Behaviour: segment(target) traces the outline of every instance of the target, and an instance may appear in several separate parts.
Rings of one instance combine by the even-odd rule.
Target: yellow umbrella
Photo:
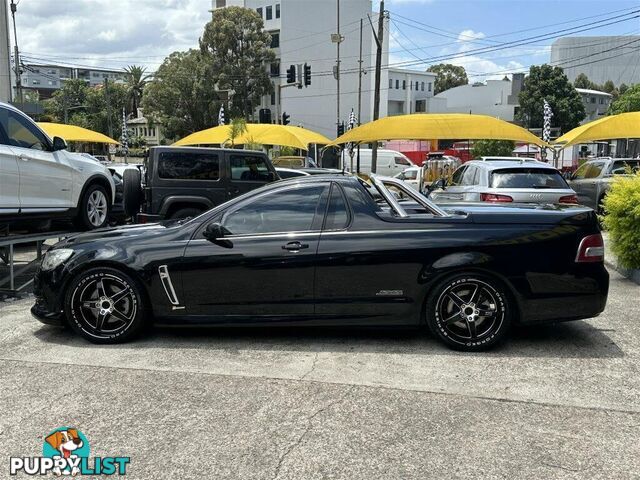
[[[52,138],[56,136],[63,138],[67,141],[80,142],[97,143],[118,144],[119,142],[101,133],[90,130],[79,126],[45,122],[39,122],[38,125],[43,130]]]
[[[558,138],[554,143],[563,147],[567,147],[571,145],[599,140],[627,138],[640,138],[640,112],[631,112],[604,117],[577,127]]]
[[[342,144],[351,142],[358,143],[367,143],[384,140],[406,139],[411,140],[460,139],[488,139],[521,141],[538,145],[545,146],[545,142],[522,127],[486,115],[464,114],[410,114],[386,117],[360,126],[350,130],[335,140],[332,145]]]
[[[308,145],[313,143],[322,144],[329,144],[331,140],[316,132],[299,127],[270,124],[247,124],[245,132],[233,141],[234,144],[240,145],[248,143],[253,143],[288,146],[305,150],[308,149]],[[230,126],[220,126],[196,132],[174,143],[174,145],[221,144],[230,142]]]

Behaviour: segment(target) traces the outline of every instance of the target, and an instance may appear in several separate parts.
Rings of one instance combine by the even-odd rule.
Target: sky
[[[390,12],[390,63],[423,70],[431,63],[445,62],[465,66],[471,82],[503,77],[507,73],[526,70],[530,65],[548,62],[552,35],[559,30],[591,28],[582,32],[566,31],[565,36],[640,34],[640,18],[631,18],[629,12],[640,9],[640,0],[387,0],[384,8]],[[60,63],[82,66],[96,65],[117,68],[133,64],[142,65],[152,72],[170,52],[196,47],[205,24],[211,19],[211,0],[19,0],[17,17],[18,41],[24,61]],[[529,42],[504,48],[502,42]],[[611,25],[586,25],[595,22],[619,22]],[[302,1],[322,1],[334,4],[334,0],[297,0]],[[373,1],[377,11],[378,0]]]

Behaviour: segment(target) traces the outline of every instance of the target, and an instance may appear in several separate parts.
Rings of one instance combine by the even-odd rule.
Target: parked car
[[[74,220],[79,227],[87,229],[99,228],[106,225],[115,195],[115,185],[110,172],[93,157],[67,151],[66,141],[59,137],[50,138],[29,117],[8,104],[0,103],[0,222],[5,223],[42,218],[46,219],[57,218]]]
[[[514,202],[554,204],[578,204],[576,194],[569,186],[559,171],[550,165],[542,162],[520,161],[475,161],[466,162],[454,172],[449,184],[441,180],[434,185],[429,197],[438,202],[478,202],[507,203]]]
[[[34,279],[36,301],[31,311],[42,322],[57,325],[70,325],[75,332],[94,343],[114,343],[129,340],[141,333],[147,321],[162,325],[277,326],[419,326],[426,322],[433,334],[450,347],[465,350],[479,350],[491,347],[505,338],[511,324],[533,324],[595,317],[605,308],[609,277],[603,263],[604,250],[595,211],[579,206],[496,205],[492,206],[462,205],[446,211],[397,179],[372,176],[374,187],[380,194],[377,201],[354,175],[324,176],[304,176],[276,182],[225,203],[193,219],[160,224],[128,226],[81,234],[61,241],[46,252]],[[400,189],[408,200],[398,201],[388,188]]]
[[[379,149],[377,151],[376,174],[386,176],[394,176],[403,171],[407,168],[415,165],[408,157],[401,153],[393,150]],[[372,149],[360,148],[360,172],[366,174],[371,174],[372,153]],[[343,157],[344,165],[350,166],[351,160],[346,151],[343,151]],[[353,164],[355,171],[356,161],[356,157],[354,156]]]
[[[317,165],[312,158],[304,156],[281,156],[276,158],[272,159],[272,163],[275,167],[290,168],[306,168],[304,167],[316,168]]]
[[[608,191],[615,176],[627,174],[628,171],[636,171],[640,170],[640,159],[603,158],[599,158],[583,163],[569,178],[568,183],[576,192],[578,200],[581,204],[586,205],[602,213],[602,203]]]
[[[525,157],[520,157],[498,156],[481,156],[478,160],[482,161],[503,162],[501,161],[516,162],[539,162],[535,158]]]
[[[211,148],[158,146],[150,148],[145,168],[141,173],[130,169],[124,171],[123,176],[125,189],[124,202],[127,213],[132,214],[141,210],[137,215],[138,222],[145,223],[166,219],[178,219],[195,216],[228,200],[271,182],[280,179],[269,159],[264,153],[244,150]]]
[[[420,167],[414,166],[416,167],[410,167],[399,173],[394,176],[394,177],[407,183],[413,187],[413,188],[418,189],[419,187],[419,176],[421,171]]]

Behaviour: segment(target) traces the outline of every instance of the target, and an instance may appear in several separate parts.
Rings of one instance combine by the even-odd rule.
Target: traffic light
[[[305,87],[311,85],[311,66],[306,63],[304,65],[304,83]]]
[[[282,117],[282,125],[288,125],[290,122],[290,115],[289,115],[285,112],[283,112]]]
[[[295,83],[296,81],[296,69],[295,65],[290,65],[290,67],[286,70],[287,76],[287,83]]]
[[[337,129],[337,135],[338,137],[344,134],[345,132],[345,127],[344,122],[342,122],[338,124]]]

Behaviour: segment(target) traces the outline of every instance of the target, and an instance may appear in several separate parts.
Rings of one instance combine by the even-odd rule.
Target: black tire
[[[197,208],[189,208],[184,208],[177,210],[170,215],[169,219],[181,219],[189,217],[194,217],[199,215],[204,211]]]
[[[123,272],[114,268],[104,267],[96,267],[83,272],[72,280],[65,295],[64,307],[68,323],[74,331],[92,343],[101,344],[113,344],[126,342],[131,340],[141,333],[145,326],[146,306],[143,293],[139,283]]]
[[[604,204],[605,195],[602,195],[599,199],[597,203],[597,213],[598,215],[603,216],[606,214]]]
[[[130,168],[123,171],[123,206],[125,213],[128,217],[134,217],[139,212],[142,201],[142,196],[141,173],[136,167],[136,169]]]
[[[98,184],[93,184],[88,187],[84,193],[79,204],[79,210],[76,219],[77,226],[83,229],[90,230],[104,227],[108,224],[111,207],[110,197],[105,188]],[[92,210],[91,202],[95,203],[96,199],[100,199],[100,207],[94,207]]]
[[[480,351],[490,349],[504,340],[509,330],[514,312],[506,289],[501,282],[482,274],[469,272],[452,275],[444,279],[433,288],[425,303],[426,322],[433,335],[452,349],[464,351]]]

